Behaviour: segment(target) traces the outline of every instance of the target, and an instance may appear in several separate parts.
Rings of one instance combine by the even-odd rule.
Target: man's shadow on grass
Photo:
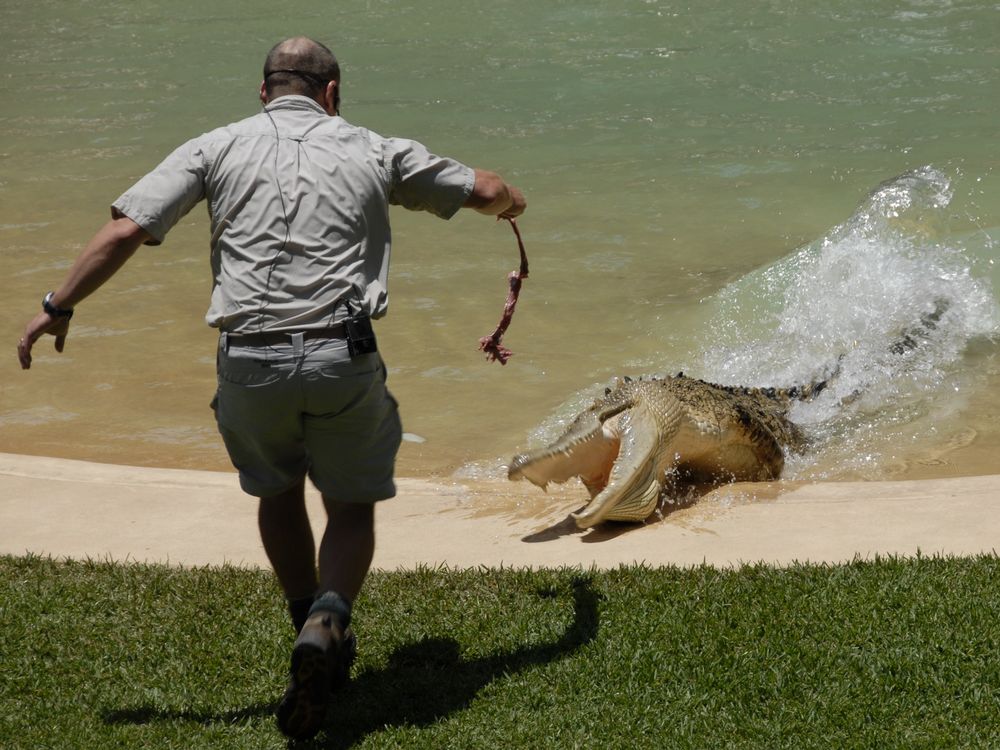
[[[327,717],[327,733],[313,742],[315,746],[334,750],[351,747],[368,735],[387,726],[427,726],[453,713],[466,709],[484,687],[499,677],[509,676],[530,667],[550,663],[566,657],[596,638],[599,626],[598,595],[584,575],[572,580],[574,617],[561,636],[549,643],[524,647],[490,656],[466,660],[461,659],[459,643],[450,638],[428,638],[398,647],[383,670],[362,673],[336,696]],[[544,590],[542,596],[553,597],[558,593]]]
[[[598,594],[594,592],[589,577],[579,576],[572,580],[574,618],[560,637],[550,643],[528,646],[486,657],[462,660],[459,643],[452,638],[429,638],[397,647],[385,668],[359,674],[333,697],[324,730],[315,740],[294,746],[339,749],[352,747],[365,737],[388,726],[427,726],[469,706],[479,692],[492,681],[537,665],[547,664],[568,656],[596,638],[599,627]],[[109,724],[143,724],[161,720],[184,720],[207,724],[239,722],[272,714],[276,705],[258,705],[229,712],[167,711],[146,707],[108,712],[103,719]],[[557,597],[557,591],[547,590],[539,592],[544,597]]]

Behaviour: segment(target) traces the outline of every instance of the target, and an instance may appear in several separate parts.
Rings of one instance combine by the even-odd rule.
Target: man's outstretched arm
[[[109,220],[94,236],[77,258],[62,285],[55,290],[49,301],[54,308],[69,310],[97,289],[116,273],[134,253],[139,246],[151,237],[144,229],[126,216]],[[69,325],[69,318],[52,315],[43,310],[28,323],[18,344],[18,356],[22,369],[28,369],[31,364],[31,350],[36,341],[44,334],[55,335],[55,347],[58,352],[63,351]]]
[[[471,208],[481,213],[502,218],[514,218],[522,214],[526,207],[526,201],[520,190],[507,184],[499,175],[491,171],[476,169],[474,186],[472,192],[466,201],[463,207]]]

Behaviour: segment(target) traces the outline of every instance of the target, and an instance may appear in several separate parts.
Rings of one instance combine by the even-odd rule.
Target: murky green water
[[[530,209],[521,222],[532,268],[506,342],[517,354],[506,367],[484,363],[476,344],[498,321],[517,247],[508,229],[471,213],[448,222],[397,212],[390,314],[377,328],[407,431],[423,441],[403,444],[401,474],[491,474],[518,448],[551,435],[588,393],[615,375],[683,370],[709,379],[760,384],[807,377],[844,353],[853,366],[843,379],[867,392],[849,408],[826,402],[799,416],[817,436],[818,452],[789,464],[794,476],[938,476],[998,471],[1000,363],[997,248],[1000,205],[996,136],[1000,110],[996,72],[1000,18],[994,2],[658,2],[376,2],[302,3],[7,0],[0,8],[0,128],[0,257],[2,329],[10,354],[0,364],[0,450],[164,466],[223,468],[228,465],[208,407],[214,387],[214,335],[201,320],[208,301],[207,219],[199,206],[157,249],[145,248],[110,284],[80,308],[64,355],[41,350],[30,373],[19,372],[12,350],[24,322],[106,215],[108,204],[178,143],[207,129],[254,113],[263,55],[280,38],[302,32],[328,42],[342,59],[345,117],[379,132],[418,138],[437,151],[504,174],[528,195]],[[904,361],[880,357],[901,330],[943,294],[951,310],[927,347]],[[869,227],[863,201],[885,180],[933,164],[922,180],[892,183],[910,199],[906,206],[882,206]],[[949,200],[935,202],[923,192],[944,180]]]

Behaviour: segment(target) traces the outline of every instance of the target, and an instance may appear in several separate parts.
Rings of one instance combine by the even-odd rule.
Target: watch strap
[[[69,318],[73,317],[74,309],[70,308],[60,308],[56,306],[51,302],[54,292],[50,291],[44,296],[42,303],[43,310],[52,317]]]

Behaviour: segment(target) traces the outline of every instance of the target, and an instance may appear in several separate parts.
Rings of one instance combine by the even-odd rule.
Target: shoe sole
[[[287,736],[294,739],[310,739],[322,728],[331,690],[331,677],[329,660],[325,650],[309,643],[301,643],[294,648],[291,658],[291,683],[277,710],[277,721],[280,729]]]

